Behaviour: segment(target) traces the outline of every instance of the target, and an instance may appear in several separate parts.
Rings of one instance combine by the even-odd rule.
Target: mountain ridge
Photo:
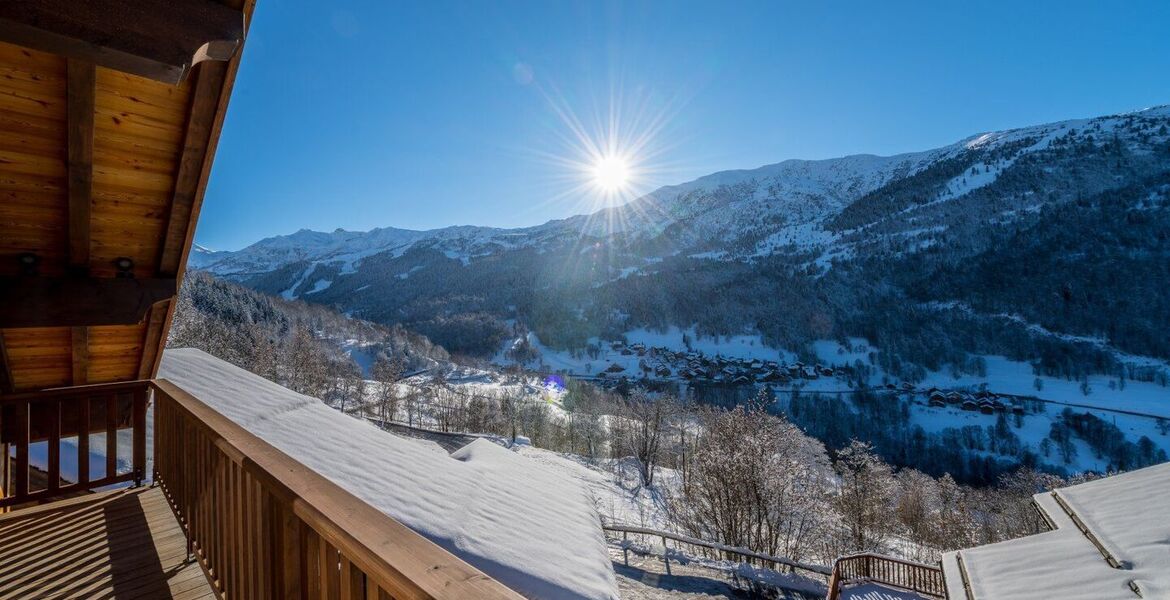
[[[366,232],[302,232],[268,238],[234,253],[194,253],[190,265],[272,294],[330,305],[375,321],[413,327],[454,351],[490,356],[518,328],[535,330],[550,347],[580,348],[637,327],[693,327],[701,335],[759,334],[772,346],[796,349],[820,337],[863,336],[882,349],[912,377],[917,367],[968,363],[967,353],[992,351],[1042,363],[1063,372],[1116,368],[1113,362],[1082,347],[1063,360],[1052,342],[1037,342],[1021,331],[996,337],[974,317],[913,308],[959,302],[981,314],[1018,313],[1029,322],[1072,337],[1108,337],[1120,351],[1170,358],[1170,347],[1137,333],[1136,323],[1170,323],[1170,309],[1152,298],[1152,315],[1120,296],[1144,297],[1163,272],[1156,261],[1163,257],[1164,184],[1170,167],[1170,105],[1139,111],[972,135],[940,148],[891,156],[860,155],[811,161],[792,159],[755,169],[724,171],[654,191],[621,206],[517,230],[460,225],[426,231],[379,228]],[[1153,279],[1117,281],[1111,289],[1081,289],[1082,281],[1110,282],[1109,264],[1097,256],[1111,256],[1133,268],[1154,268]],[[1079,263],[1034,244],[1036,239],[1060,240]],[[987,263],[1020,271],[1016,280],[1000,283]],[[1069,241],[1051,230],[1051,220],[1085,233]],[[994,288],[1015,305],[984,294]],[[1028,296],[1029,278],[1044,296]],[[1035,247],[1036,257],[1017,254],[1021,247]],[[1022,263],[1045,271],[1016,270]],[[927,341],[907,339],[915,331]]]
[[[365,231],[351,231],[339,228],[330,233],[303,228],[291,234],[270,236],[237,251],[210,251],[198,244],[196,250],[204,250],[193,266],[206,269],[229,257],[238,256],[255,248],[263,248],[287,241],[302,244],[312,241],[322,241],[321,236],[331,236],[325,243],[335,243],[339,234],[347,241],[364,238],[370,239],[379,250],[394,250],[396,240],[379,244],[379,238],[385,238],[386,232],[396,232],[407,243],[445,237],[452,232],[511,234],[537,233],[561,226],[576,227],[580,222],[589,223],[608,213],[618,213],[635,209],[641,204],[666,196],[684,194],[699,188],[740,183],[746,179],[770,177],[785,174],[794,179],[788,171],[800,168],[806,171],[815,165],[838,166],[852,162],[889,163],[897,162],[907,167],[911,174],[923,159],[936,160],[959,148],[985,148],[1022,134],[1039,131],[1065,130],[1099,120],[1132,116],[1165,116],[1170,113],[1170,104],[1098,117],[1071,119],[1025,127],[973,134],[951,144],[930,150],[908,152],[885,156],[863,153],[823,159],[806,159],[792,158],[754,168],[717,171],[686,182],[661,186],[620,206],[603,208],[592,213],[574,215],[527,227],[506,228],[471,225],[457,225],[417,230],[392,227],[378,227]],[[306,234],[310,234],[317,240],[305,240]],[[600,232],[582,230],[594,235]]]

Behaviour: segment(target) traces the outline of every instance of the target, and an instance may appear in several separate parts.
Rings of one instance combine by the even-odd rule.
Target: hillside
[[[548,349],[583,352],[601,340],[618,339],[632,331],[677,327],[704,338],[747,335],[767,346],[809,357],[815,340],[864,338],[876,349],[872,361],[892,377],[919,382],[931,371],[977,372],[979,355],[998,355],[1035,364],[1039,373],[1077,379],[1096,373],[1152,380],[1170,354],[1170,341],[1157,333],[1170,328],[1170,305],[1159,291],[1170,285],[1170,106],[977,135],[938,149],[890,157],[860,155],[821,161],[792,160],[751,170],[716,173],[685,184],[662,188],[624,206],[520,230],[457,226],[425,232],[386,228],[363,232],[301,232],[264,240],[237,252],[196,251],[190,264],[265,292],[332,306],[374,322],[404,325],[457,352],[493,357],[518,332],[533,331]]]
[[[372,365],[379,355],[399,358],[407,372],[448,365],[451,359],[447,352],[424,337],[395,326],[386,326],[347,317],[328,308],[297,301],[282,300],[200,272],[192,272],[184,279],[167,345],[172,348],[192,347],[200,349],[304,393],[311,393],[328,399],[332,393],[341,393],[337,386],[370,378]]]

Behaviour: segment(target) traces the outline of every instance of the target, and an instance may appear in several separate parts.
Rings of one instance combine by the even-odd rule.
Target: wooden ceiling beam
[[[195,231],[219,136],[239,61],[238,57],[225,64],[205,63],[199,67],[184,137],[184,142],[158,264],[158,276],[163,277],[174,277],[181,283]],[[152,378],[158,371],[177,303],[177,298],[170,302],[158,305],[152,312],[144,337],[142,360],[139,375],[140,379]],[[254,0],[250,0],[243,9],[250,15]]]
[[[143,380],[152,378],[155,372],[157,363],[161,357],[161,353],[166,341],[164,333],[167,325],[167,319],[173,305],[177,302],[177,298],[170,301],[155,304],[148,313],[146,325],[144,329],[144,337],[142,353],[139,367],[138,378]]]
[[[67,62],[66,94],[68,213],[68,250],[69,272],[76,276],[88,276],[90,264],[91,228],[96,80],[96,66],[90,62],[69,58]],[[73,385],[87,384],[89,367],[88,326],[74,326],[71,333],[72,341],[71,356]]]
[[[94,64],[70,58],[67,63],[66,107],[67,125],[68,233],[68,253],[70,270],[76,274],[88,274],[90,259],[90,223],[93,180],[94,120],[96,84]]]
[[[178,84],[194,65],[207,60],[226,61],[233,57],[243,40],[245,28],[243,11],[212,0],[4,0],[0,5],[0,40],[172,84]]]
[[[160,276],[176,276],[182,264],[184,250],[189,247],[206,183],[205,174],[209,169],[213,157],[212,136],[228,69],[225,63],[208,63],[201,66],[197,72],[178,168],[163,241],[160,251],[158,272]]]
[[[0,281],[0,328],[43,327],[71,327],[113,325],[128,325],[141,323],[154,304],[171,299],[176,294],[176,280],[172,278],[145,279],[125,278],[31,277],[2,277]]]
[[[214,98],[214,105],[209,116],[210,128],[208,139],[201,161],[200,173],[190,201],[190,209],[186,218],[186,227],[175,227],[182,223],[173,210],[169,216],[159,268],[159,276],[170,276],[172,266],[174,275],[180,284],[194,237],[196,224],[206,188],[236,75],[238,71],[243,42],[240,49],[221,70],[215,69],[214,79],[209,72],[205,91],[196,90],[192,103],[192,109],[203,105]],[[141,379],[153,378],[157,374],[171,325],[178,302],[176,298],[166,304],[161,326],[147,326],[140,374]],[[244,14],[246,22],[250,21],[257,0],[225,0]],[[177,265],[174,250],[167,251],[167,243],[176,238],[182,228],[182,247],[177,251]],[[202,80],[204,70],[211,71],[218,63],[205,62],[200,66],[196,89]],[[191,139],[192,115],[188,121],[188,130],[185,135],[184,156],[187,141]],[[153,354],[153,364],[146,365]]]

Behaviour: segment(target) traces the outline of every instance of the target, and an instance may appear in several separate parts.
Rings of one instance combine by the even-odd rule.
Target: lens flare
[[[608,89],[598,86],[578,86],[564,92],[549,78],[535,78],[528,87],[543,98],[549,117],[533,124],[541,130],[532,145],[516,149],[519,154],[540,165],[529,184],[542,190],[542,199],[533,208],[545,209],[551,205],[558,205],[558,212],[580,215],[573,220],[580,230],[581,260],[591,259],[597,252],[589,250],[597,239],[629,231],[633,228],[668,221],[656,198],[646,195],[654,189],[679,178],[680,173],[692,172],[693,168],[665,160],[676,150],[685,134],[675,125],[675,118],[689,99],[685,89],[668,95],[641,83],[625,87],[620,76],[611,74]]]
[[[610,194],[620,192],[629,184],[631,174],[627,161],[621,156],[612,155],[603,157],[593,165],[593,177],[595,185],[603,191]]]

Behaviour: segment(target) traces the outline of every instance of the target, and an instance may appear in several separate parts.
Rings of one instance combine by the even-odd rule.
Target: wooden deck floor
[[[156,488],[143,487],[94,494],[0,515],[0,599],[92,598],[96,599],[171,598],[186,600],[213,599],[215,595],[198,563],[186,560],[185,538],[161,491]]]

